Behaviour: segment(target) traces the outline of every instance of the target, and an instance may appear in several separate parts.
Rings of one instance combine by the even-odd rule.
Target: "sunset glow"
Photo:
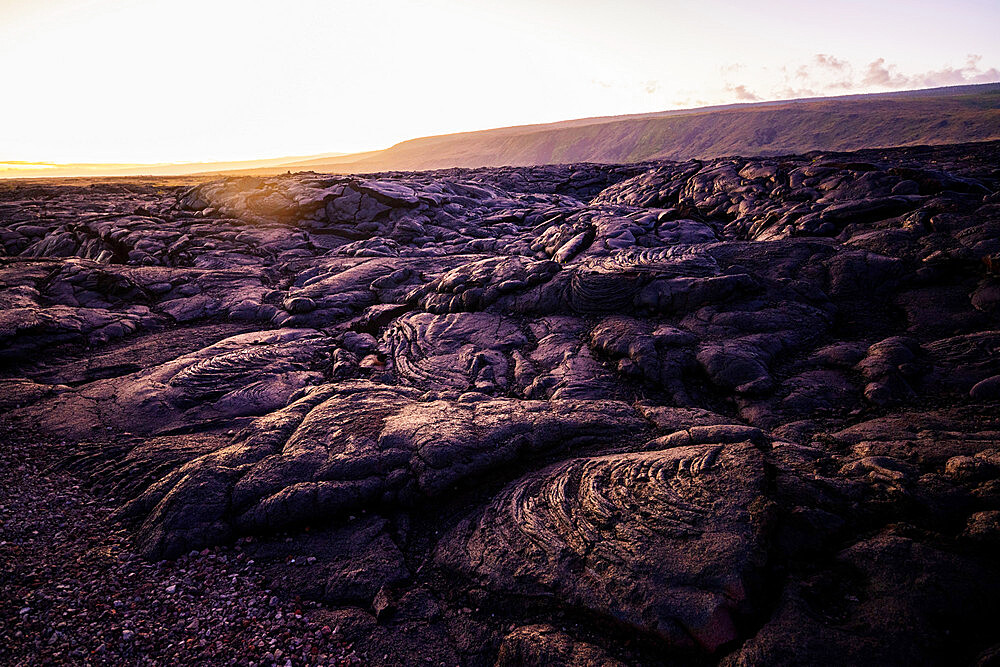
[[[0,0],[0,531],[0,665],[239,665],[261,667],[601,665],[607,667],[1000,665],[1000,0]]]
[[[0,4],[0,59],[4,64],[6,100],[0,109],[0,161],[148,163],[233,160],[378,149],[412,137],[509,125],[747,101],[924,87],[1000,80],[999,8],[995,2],[965,1],[945,7],[932,2],[831,2],[814,15],[809,3],[665,2],[630,0],[616,3],[518,0],[500,5],[432,0],[428,2],[295,0],[291,2],[110,0],[3,0]],[[0,171],[18,167],[2,162]]]

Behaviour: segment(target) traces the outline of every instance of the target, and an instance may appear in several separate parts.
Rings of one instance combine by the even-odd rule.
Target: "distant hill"
[[[623,116],[594,118],[427,137],[405,141],[384,150],[327,159],[289,162],[277,168],[254,170],[263,173],[301,169],[346,173],[464,167],[589,162],[619,163],[658,159],[712,158],[727,155],[768,155],[802,153],[814,150],[840,151],[926,144],[941,144],[1000,139],[1000,83],[911,91],[743,104]]]

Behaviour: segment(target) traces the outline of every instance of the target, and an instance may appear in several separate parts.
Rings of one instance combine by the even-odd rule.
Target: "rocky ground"
[[[341,665],[364,664],[336,626],[328,626],[321,606],[313,601],[279,597],[267,588],[260,568],[246,553],[247,538],[228,546],[193,551],[172,561],[150,562],[133,553],[125,530],[113,527],[111,516],[114,497],[96,498],[81,487],[80,480],[52,468],[59,461],[21,433],[5,433],[4,449],[0,454],[0,562],[6,563],[0,581],[0,663],[7,665],[157,664],[280,665]]]
[[[1,505],[0,660],[14,662],[336,664],[360,659],[376,664],[555,665],[992,664],[1000,655],[1000,216],[1000,143],[750,159],[463,170],[342,177],[312,173],[179,184],[144,181],[7,183],[0,190],[0,404],[5,413]]]

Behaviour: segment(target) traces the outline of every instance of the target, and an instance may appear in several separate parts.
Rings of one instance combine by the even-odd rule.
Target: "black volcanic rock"
[[[576,459],[524,478],[500,492],[476,523],[463,522],[441,545],[437,559],[444,567],[454,567],[502,593],[552,595],[562,602],[602,613],[635,629],[654,633],[672,645],[685,646],[693,642],[711,652],[737,638],[733,614],[747,604],[749,580],[762,562],[759,524],[750,508],[760,503],[764,477],[763,455],[751,444],[679,446],[662,451]]]
[[[345,176],[305,173],[265,178],[229,178],[194,184],[11,184],[0,191],[0,394],[6,427],[30,434],[113,504],[137,551],[154,561],[239,541],[282,595],[315,599],[373,663],[550,664],[955,664],[996,649],[1000,491],[1000,206],[1000,143],[619,166],[590,164]]]

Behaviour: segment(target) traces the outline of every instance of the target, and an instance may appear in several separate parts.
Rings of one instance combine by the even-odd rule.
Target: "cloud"
[[[653,94],[657,92],[660,88],[660,82],[656,80],[650,80],[645,83],[644,89],[647,94]]]
[[[837,66],[827,65],[829,56],[816,55],[816,62],[828,67],[832,67],[848,75],[844,80],[828,82],[822,87],[827,89],[858,90],[874,88],[891,89],[921,88],[993,82],[1000,80],[1000,70],[994,67],[982,69],[980,65],[983,56],[974,54],[968,56],[964,65],[960,67],[946,66],[940,69],[910,74],[903,73],[897,65],[887,62],[885,58],[879,58],[866,65],[859,79],[855,78],[852,67],[842,61],[837,61]]]
[[[907,83],[908,78],[895,72],[895,66],[887,66],[884,58],[880,58],[868,64],[865,74],[861,82],[863,86],[894,87],[904,87]]]
[[[963,65],[958,67],[947,65],[939,69],[913,73],[905,71],[882,56],[860,67],[832,54],[817,53],[805,62],[770,69],[766,68],[749,69],[740,62],[719,68],[723,83],[719,101],[757,101],[763,99],[784,99],[894,90],[926,88],[1000,81],[1000,70],[996,67],[983,67],[981,55],[969,55]]]
[[[812,69],[807,65],[802,65],[797,72],[798,78],[808,81],[811,77],[811,71],[818,69],[822,74],[824,88],[831,91],[840,90],[848,90],[855,87],[851,78],[853,71],[851,64],[847,61],[828,54],[816,54],[811,61]]]
[[[811,97],[815,97],[820,95],[816,91],[810,88],[806,88],[802,87],[798,88],[787,86],[786,87],[779,89],[773,97],[777,99],[789,99]]]
[[[994,67],[983,70],[979,65],[982,59],[981,55],[970,55],[963,67],[958,68],[946,67],[940,70],[928,72],[910,78],[908,84],[924,86],[937,86],[992,82],[1000,80],[1000,70]]]
[[[742,101],[758,101],[763,99],[755,93],[751,91],[744,85],[733,85],[727,83],[725,87],[726,91],[734,94],[737,100]]]
[[[816,54],[813,59],[814,63],[820,66],[838,71],[849,70],[851,65],[845,60],[839,59],[831,55],[825,54]]]

